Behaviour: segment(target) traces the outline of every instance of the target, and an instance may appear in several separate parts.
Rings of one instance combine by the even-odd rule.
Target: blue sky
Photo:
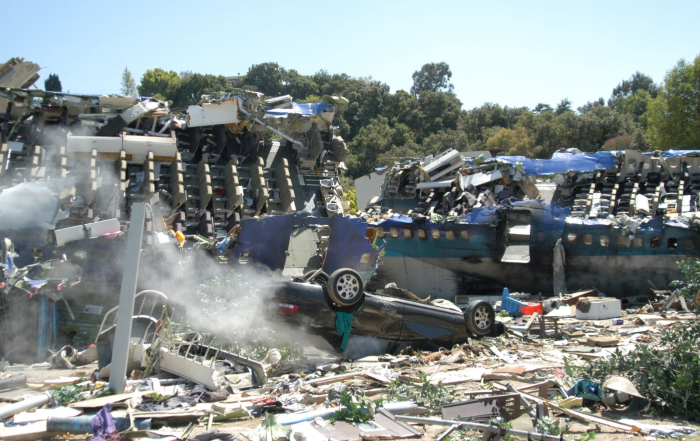
[[[158,67],[170,70],[229,75],[244,74],[252,64],[271,61],[304,74],[312,74],[320,69],[357,76],[371,76],[397,90],[411,88],[411,74],[425,63],[445,61],[450,65],[455,92],[466,110],[490,101],[501,105],[534,107],[539,101],[553,105],[567,96],[577,107],[600,97],[608,98],[614,86],[638,70],[652,76],[658,83],[679,59],[693,60],[700,52],[700,1],[443,1],[348,1],[342,2],[244,1],[176,1],[160,2],[128,1],[0,1],[0,62],[17,55],[45,67],[37,84],[41,88],[48,73],[58,73],[65,90],[77,93],[113,93],[119,90],[122,70],[127,66],[138,80],[147,69]]]

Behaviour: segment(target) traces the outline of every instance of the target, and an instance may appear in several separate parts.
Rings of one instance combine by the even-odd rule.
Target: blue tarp
[[[266,108],[266,116],[281,118],[287,117],[290,114],[299,114],[302,116],[307,117],[322,113],[323,109],[331,106],[325,103],[300,103],[292,102],[292,108],[283,109],[279,108]]]
[[[523,163],[524,170],[526,175],[549,175],[557,173],[565,173],[569,171],[573,171],[578,173],[610,168],[614,166],[615,158],[611,152],[604,151],[590,154],[554,153],[551,159],[533,159],[522,156],[500,156],[488,159],[489,162],[496,161],[506,162],[514,166],[519,162]]]

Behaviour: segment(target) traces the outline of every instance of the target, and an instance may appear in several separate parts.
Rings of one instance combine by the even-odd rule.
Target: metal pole
[[[39,407],[51,403],[52,397],[51,392],[45,392],[40,395],[26,399],[17,403],[11,404],[0,408],[0,420],[7,418],[21,412]]]
[[[109,387],[118,394],[123,393],[125,388],[132,321],[134,306],[141,247],[144,228],[146,207],[144,203],[134,203],[131,208],[131,213],[120,294],[111,365]]]

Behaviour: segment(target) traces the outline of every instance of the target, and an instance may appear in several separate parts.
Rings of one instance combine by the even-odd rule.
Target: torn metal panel
[[[233,263],[247,264],[249,260],[268,267],[273,270],[283,270],[286,259],[286,254],[289,244],[289,239],[293,227],[298,221],[294,215],[284,215],[268,217],[262,219],[256,218],[244,219],[241,223],[241,229],[236,237],[230,252]]]
[[[148,155],[151,151],[155,161],[169,162],[175,158],[178,152],[177,145],[177,139],[171,138],[131,135],[124,135],[112,137],[106,136],[73,136],[69,134],[67,138],[67,152],[74,154],[89,154],[94,148],[97,152],[99,158],[110,160],[118,160],[121,151],[125,151],[128,162],[141,164],[146,161]]]
[[[160,108],[163,108],[167,105],[154,99],[147,99],[149,100],[142,101],[123,111],[98,130],[96,134],[98,136],[114,136],[118,134],[129,124],[137,119],[154,111]]]
[[[342,268],[352,268],[359,272],[363,280],[367,280],[375,271],[378,259],[386,244],[381,244],[377,247],[371,244],[367,238],[367,224],[363,219],[344,216],[335,216],[330,218],[328,224],[331,230],[328,248],[323,266],[323,270],[328,274]]]
[[[502,178],[503,174],[500,170],[496,170],[489,173],[478,173],[470,175],[460,175],[459,180],[460,188],[465,189],[470,185],[472,185],[476,187],[491,182],[498,180]]]
[[[118,219],[114,218],[73,227],[66,228],[55,230],[54,234],[56,241],[56,246],[60,247],[70,242],[77,240],[95,237],[110,233],[120,233],[120,225]]]
[[[236,124],[240,121],[238,113],[239,109],[238,101],[234,96],[231,100],[209,103],[203,103],[200,105],[193,105],[188,107],[187,112],[187,123],[188,127],[197,127],[210,126],[222,124]]]
[[[230,253],[234,263],[244,264],[250,261],[266,266],[273,270],[282,270],[286,262],[290,236],[294,226],[329,226],[331,231],[323,269],[328,275],[340,268],[356,269],[365,280],[372,275],[376,267],[378,258],[384,247],[374,247],[366,237],[367,223],[362,219],[345,216],[335,216],[331,218],[315,218],[290,214],[286,215],[244,219],[241,224],[241,229],[232,245]]]
[[[222,376],[212,366],[203,364],[192,359],[181,356],[170,352],[165,348],[160,348],[159,354],[160,366],[162,370],[203,385],[208,388],[214,390],[219,390],[218,379]]]
[[[38,71],[41,69],[40,66],[30,61],[25,61],[21,58],[12,58],[0,67],[0,87],[5,88],[19,88],[24,89],[28,88],[39,79]]]
[[[386,176],[385,170],[380,173],[378,172],[374,172],[356,179],[354,180],[356,192],[357,206],[359,210],[364,209],[368,202],[375,196],[381,194],[381,189],[387,175]]]
[[[428,164],[421,168],[422,177],[426,180],[434,181],[461,167],[466,162],[457,150],[450,150],[437,157]]]

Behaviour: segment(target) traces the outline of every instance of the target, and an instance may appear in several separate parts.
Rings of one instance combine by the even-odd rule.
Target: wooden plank
[[[392,383],[390,379],[382,375],[372,373],[368,372],[369,373],[364,373],[365,377],[383,384],[387,384]]]
[[[366,375],[362,372],[356,372],[334,376],[328,377],[324,377],[307,381],[306,382],[307,385],[319,385],[333,383],[342,381],[346,379],[353,378],[358,376],[362,376]]]
[[[525,326],[525,331],[522,333],[526,334],[538,316],[539,314],[536,312],[534,312],[529,319]]]

